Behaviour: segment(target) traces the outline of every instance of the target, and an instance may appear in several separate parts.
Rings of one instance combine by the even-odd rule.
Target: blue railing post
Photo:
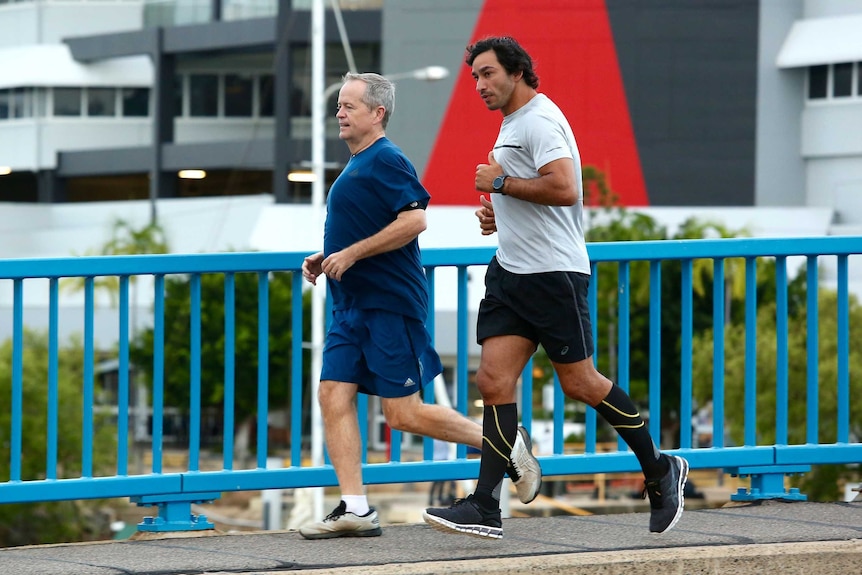
[[[810,471],[811,465],[769,465],[761,466],[726,468],[724,470],[734,476],[750,478],[750,489],[738,488],[737,492],[731,495],[731,501],[747,501],[773,499],[798,500],[802,501],[807,500],[807,496],[801,493],[798,488],[786,489],[785,484],[785,477],[793,475],[798,475]]]
[[[208,521],[205,515],[194,515],[191,510],[192,504],[207,503],[219,498],[221,494],[216,492],[208,493],[183,493],[171,495],[143,496],[132,497],[131,501],[140,506],[154,506],[158,508],[159,515],[155,517],[145,517],[142,522],[138,524],[138,530],[156,532],[179,531],[193,531],[214,529],[214,524]]]

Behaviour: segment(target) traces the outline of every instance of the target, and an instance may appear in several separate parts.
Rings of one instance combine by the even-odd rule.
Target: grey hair
[[[345,74],[343,79],[344,83],[353,80],[363,81],[366,85],[366,89],[361,101],[366,104],[369,108],[374,108],[378,106],[384,107],[385,111],[381,126],[385,129],[394,110],[395,100],[395,85],[388,79],[380,74],[372,73],[355,73],[349,72]]]

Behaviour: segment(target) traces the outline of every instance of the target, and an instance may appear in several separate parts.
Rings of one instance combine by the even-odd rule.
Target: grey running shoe
[[[542,472],[538,460],[533,456],[531,440],[528,432],[523,426],[519,426],[510,458],[510,462],[507,471],[516,488],[517,493],[521,502],[526,504],[532,502],[538,494],[542,483]]]
[[[500,509],[493,512],[485,511],[475,500],[472,494],[464,499],[458,499],[450,508],[428,508],[423,513],[423,520],[437,530],[449,533],[462,534],[483,538],[501,539],[503,535]]]
[[[322,521],[309,524],[300,528],[300,534],[307,539],[324,539],[340,537],[367,537],[380,536],[382,532],[376,510],[372,507],[366,515],[358,516],[351,512],[347,512],[345,502],[341,501],[339,505]]]
[[[645,481],[645,492],[649,497],[651,509],[650,524],[649,528],[652,533],[664,533],[673,528],[682,515],[684,507],[684,491],[690,464],[686,460],[678,456],[672,455],[669,459],[669,470],[659,481]]]

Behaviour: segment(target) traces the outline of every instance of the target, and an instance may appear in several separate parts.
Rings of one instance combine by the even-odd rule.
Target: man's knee
[[[416,432],[421,425],[421,411],[425,405],[420,402],[404,398],[396,401],[388,401],[384,403],[383,408],[384,417],[391,428],[399,431],[408,432]]]

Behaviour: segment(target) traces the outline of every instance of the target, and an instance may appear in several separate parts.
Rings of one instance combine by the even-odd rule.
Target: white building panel
[[[64,44],[42,44],[0,48],[0,70],[4,70],[0,78],[0,88],[31,87],[150,87],[153,81],[153,66],[148,56],[136,56],[112,59],[89,64],[85,64],[75,61],[68,46]]]
[[[804,67],[814,65],[848,62],[862,60],[862,15],[854,14],[835,17],[800,20],[794,23],[778,54],[776,65],[780,68]]]
[[[92,0],[83,2],[73,1],[42,0],[37,2],[28,2],[0,4],[0,48],[4,47],[37,44],[60,44],[65,37],[109,33],[141,29],[143,21],[143,2],[139,0]]]

